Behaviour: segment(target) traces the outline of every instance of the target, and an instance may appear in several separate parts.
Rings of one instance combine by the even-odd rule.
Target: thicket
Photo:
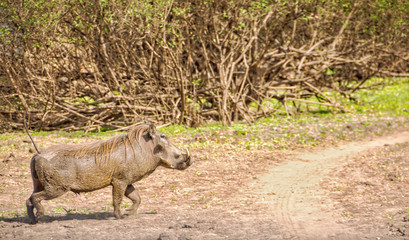
[[[348,98],[372,77],[409,76],[409,2],[400,0],[300,0],[296,1],[278,0],[271,1],[265,0],[159,0],[155,1],[127,0],[0,0],[0,113],[1,129],[21,129],[23,125],[23,111],[28,113],[32,127],[44,130],[60,128],[68,130],[98,130],[102,128],[119,128],[137,123],[145,117],[160,123],[182,123],[194,126],[211,119],[227,124],[240,120],[251,122],[259,118],[272,115],[283,105],[289,115],[295,114],[301,104],[318,104],[343,111],[342,104],[325,92],[332,91]]]

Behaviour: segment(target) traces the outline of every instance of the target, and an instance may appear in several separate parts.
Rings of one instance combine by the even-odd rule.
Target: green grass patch
[[[350,105],[350,109],[352,109],[359,113],[373,113],[392,114],[395,116],[409,116],[409,78],[396,78],[398,79],[386,80],[388,84],[384,87],[379,85],[375,87],[362,90],[352,95],[356,99],[356,103]],[[368,83],[368,85],[381,80],[377,79],[372,80],[374,81]]]
[[[338,92],[330,91],[322,91],[326,96],[341,104],[347,111],[351,111],[353,113],[367,113],[392,114],[395,116],[409,116],[409,78],[394,78],[388,79],[374,78],[365,82],[361,87],[362,89],[350,94],[350,98],[346,98]],[[276,99],[267,99],[259,103],[252,103],[250,108],[261,108],[267,111],[275,108],[274,116],[278,117],[287,116],[287,110],[292,113],[298,115],[302,114],[327,115],[332,115],[342,113],[342,110],[328,106],[316,104],[293,101],[287,101],[287,109]],[[319,100],[315,96],[310,98],[304,99],[313,102],[318,102]]]
[[[4,141],[17,139],[16,138],[16,137],[20,136],[20,137],[24,134],[22,133],[17,134],[17,136],[16,135],[15,133],[2,133],[4,134],[0,134],[0,141]]]
[[[186,132],[188,130],[192,131],[192,128],[187,127],[187,126],[175,124],[176,125],[172,125],[165,127],[160,128],[159,131],[163,132],[165,135],[170,136],[174,136],[179,134],[180,133]]]
[[[364,84],[363,89],[352,94],[352,100],[343,98],[337,93],[325,93],[342,104],[349,112],[344,113],[329,107],[320,105],[308,106],[304,103],[298,104],[298,109],[303,110],[293,117],[287,117],[284,107],[272,116],[258,120],[252,125],[239,122],[226,127],[219,123],[212,123],[203,125],[197,128],[190,128],[178,125],[165,127],[160,130],[172,136],[180,135],[188,139],[196,139],[190,141],[189,147],[207,148],[216,146],[234,149],[248,149],[248,150],[265,148],[276,149],[285,149],[303,146],[314,146],[318,144],[357,139],[367,136],[385,134],[395,127],[406,126],[409,107],[409,78],[401,78],[399,79],[373,79]]]

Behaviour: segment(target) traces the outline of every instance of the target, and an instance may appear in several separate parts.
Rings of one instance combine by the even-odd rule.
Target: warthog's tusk
[[[190,158],[190,154],[188,148],[184,148],[186,149],[186,154],[187,154],[186,158],[189,159]]]

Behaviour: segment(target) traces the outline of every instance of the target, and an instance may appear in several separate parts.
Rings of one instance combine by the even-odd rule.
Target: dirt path
[[[332,169],[342,166],[348,159],[364,152],[391,144],[401,143],[409,141],[409,132],[402,132],[391,136],[377,138],[367,142],[356,142],[314,152],[294,154],[294,160],[288,161],[272,169],[264,176],[261,179],[264,184],[263,191],[265,195],[265,200],[269,206],[282,230],[283,237],[294,239],[357,239],[368,238],[375,239],[379,234],[383,235],[385,233],[375,232],[359,232],[352,227],[342,223],[347,220],[343,218],[341,210],[334,207],[334,202],[328,197],[328,193],[320,185],[324,177],[328,177]]]

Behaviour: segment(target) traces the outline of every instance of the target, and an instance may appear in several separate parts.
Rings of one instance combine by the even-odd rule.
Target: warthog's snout
[[[183,170],[187,168],[192,165],[194,161],[190,154],[189,150],[186,147],[186,152],[187,153],[183,154],[184,161],[179,164],[178,163],[177,169]]]

